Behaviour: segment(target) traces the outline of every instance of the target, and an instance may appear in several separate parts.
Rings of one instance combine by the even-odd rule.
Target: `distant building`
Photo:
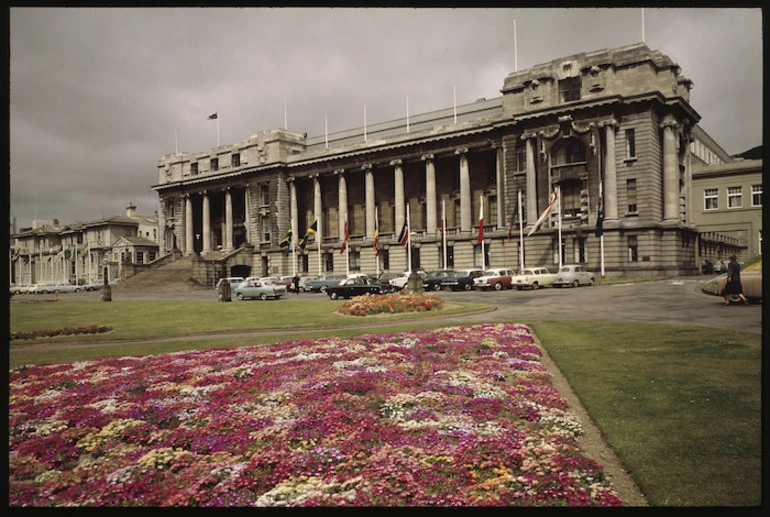
[[[698,261],[728,261],[729,255],[735,253],[740,261],[748,260],[762,253],[763,173],[761,160],[744,160],[720,164],[699,164],[693,167],[693,203],[692,218],[699,231]]]
[[[131,203],[126,209],[126,215],[118,215],[91,221],[60,225],[58,220],[44,223],[35,222],[32,227],[12,235],[11,262],[11,282],[20,285],[32,284],[79,283],[102,282],[105,277],[110,280],[120,276],[120,254],[116,259],[112,254],[112,247],[122,239],[136,239],[141,232],[143,255],[131,254],[131,263],[140,258],[146,263],[156,259],[158,250],[157,237],[158,220],[155,216],[136,215],[135,206]]]

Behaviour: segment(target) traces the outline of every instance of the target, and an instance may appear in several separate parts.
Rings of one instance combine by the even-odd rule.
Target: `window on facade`
[[[240,154],[238,153],[233,153],[231,156],[231,165],[232,167],[236,167],[240,166]]]
[[[519,140],[516,145],[515,160],[515,171],[518,172],[522,172],[522,173],[526,171],[526,142]]]
[[[586,249],[585,245],[586,239],[584,238],[577,238],[573,241],[574,243],[574,259],[576,263],[586,263]]]
[[[711,189],[704,189],[704,210],[714,210],[718,209],[718,189],[713,188]]]
[[[742,207],[742,187],[728,187],[727,194],[728,208],[738,208]]]
[[[349,258],[350,270],[355,271],[360,271],[361,267],[360,260],[360,251],[349,251]]]
[[[633,214],[638,213],[637,198],[637,192],[636,179],[628,179],[626,183],[626,190],[628,206],[628,212]]]
[[[556,150],[554,158],[554,165],[557,166],[581,163],[586,163],[586,155],[585,148],[576,138],[568,138],[561,143]]]
[[[261,185],[260,188],[260,197],[261,205],[264,206],[268,206],[270,202],[269,192],[269,188],[268,185]]]
[[[579,77],[571,77],[559,81],[559,93],[561,102],[567,102],[580,100],[581,78]]]
[[[421,265],[420,252],[420,248],[413,248],[411,255],[411,271],[417,271],[420,269]]]
[[[628,236],[628,246],[629,262],[638,262],[638,244],[636,236]]]
[[[559,262],[559,257],[558,253],[559,247],[559,243],[558,238],[553,238],[552,240],[553,260],[553,264],[558,266]],[[562,241],[561,246],[561,256],[562,264],[566,262],[566,241]]]
[[[489,265],[489,245],[474,244],[474,258],[475,266],[480,268],[483,264],[488,267]],[[482,261],[482,248],[483,249],[484,256]]]
[[[218,158],[212,158],[210,161],[210,169],[213,171],[217,171],[219,167],[219,163]]]
[[[752,188],[752,196],[751,207],[762,207],[762,184],[758,185],[752,185],[751,190]]]
[[[263,216],[262,219],[262,231],[263,241],[271,241],[270,224],[270,220],[269,216]]]
[[[156,252],[154,251],[149,251],[148,254],[148,260],[151,262],[156,260]]]
[[[631,159],[636,157],[635,140],[635,129],[628,129],[625,131],[626,141],[626,159]]]
[[[190,171],[191,175],[197,175],[198,173],[198,164],[197,162],[195,163],[191,163],[190,167]]]
[[[381,249],[379,253],[379,259],[381,260],[382,268],[387,271],[390,267],[389,258],[389,250],[385,249]]]
[[[324,271],[328,272],[332,272],[334,269],[334,259],[333,254],[329,253],[326,253],[323,255]]]
[[[137,251],[136,254],[136,262],[139,264],[143,264],[144,262],[144,252],[141,251]]]
[[[565,219],[579,218],[581,214],[581,184],[577,181],[568,181],[560,185],[562,209],[562,217]]]

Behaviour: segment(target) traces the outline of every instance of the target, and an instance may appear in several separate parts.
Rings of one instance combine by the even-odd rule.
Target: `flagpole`
[[[524,246],[523,231],[522,210],[521,193],[521,189],[518,192],[518,213],[520,234],[519,257],[520,270],[524,269]]]
[[[345,237],[344,235],[345,240],[344,245],[345,243],[346,261],[346,276],[350,275],[349,252],[350,247],[348,241],[349,230],[348,223],[348,215],[346,211],[345,216]]]
[[[216,117],[217,123],[217,147],[221,146],[220,145],[220,118],[218,115],[218,110],[217,112],[217,119]]]
[[[601,271],[601,275],[603,279],[605,276],[605,258],[604,245],[604,241],[603,230],[600,236],[600,251]],[[599,188],[600,190],[600,196],[601,202],[603,205],[603,182],[600,182]],[[602,205],[601,209],[604,210],[604,208]]]
[[[447,250],[446,227],[445,204],[445,199],[442,199],[442,236],[443,258],[443,263],[444,269],[447,269]]]
[[[287,130],[288,130],[287,116],[287,99],[284,95],[284,129]]]
[[[559,250],[558,248],[559,264],[559,271],[562,267],[562,229],[561,206],[561,199],[560,186],[557,186],[557,199],[558,221],[558,242]]]
[[[366,105],[364,105],[364,136],[364,142],[368,141],[367,140],[367,124],[366,109]]]
[[[408,271],[411,275],[412,271],[411,248],[411,231],[410,218],[409,203],[407,203],[406,208],[407,235],[408,257]]]
[[[177,130],[175,127],[175,153],[178,153],[178,139]]]
[[[482,265],[481,269],[484,270],[486,269],[485,258],[485,248],[483,236],[483,194],[480,198],[480,214],[479,223],[480,227],[479,230],[479,235],[481,238],[481,253]]]
[[[641,13],[642,33],[642,43],[645,43],[645,23],[644,12],[644,8],[641,8]]]
[[[317,216],[318,225],[316,233],[318,242],[318,276],[320,277],[322,274],[322,270],[321,247],[321,230],[322,226],[321,221],[321,215],[320,212]]]
[[[410,129],[409,122],[409,102],[408,95],[406,95],[406,129],[407,133],[408,133]]]
[[[454,120],[454,124],[458,123],[457,122],[457,115],[456,94],[456,86],[457,85],[453,84],[453,100]]]
[[[325,114],[325,149],[328,149],[328,114]]]
[[[380,272],[379,269],[379,261],[378,242],[375,242],[374,250],[375,254],[375,259],[376,273],[378,276]],[[375,234],[378,237],[378,207],[375,206]],[[378,241],[377,237],[376,241]]]
[[[513,22],[514,30],[513,34],[514,38],[514,71],[517,72],[518,70],[518,63],[517,42],[516,20],[514,17]]]

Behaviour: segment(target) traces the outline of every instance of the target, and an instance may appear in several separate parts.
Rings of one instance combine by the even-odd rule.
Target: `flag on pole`
[[[309,237],[315,236],[317,232],[317,227],[318,221],[317,218],[307,230],[305,234],[298,244],[301,249],[304,249],[307,243]]]
[[[511,240],[513,229],[517,222],[519,207],[519,201],[517,196],[510,219],[509,223],[508,236],[508,242],[511,242]]]
[[[66,260],[70,260],[70,259],[73,255],[71,250],[69,249],[67,249],[64,254],[65,261]]]
[[[340,254],[342,254],[345,252],[349,238],[349,230],[347,218],[347,214],[346,213],[344,224],[344,235],[341,247]]]
[[[479,227],[478,234],[477,243],[481,245],[484,241],[484,231],[483,208],[483,195],[480,199]]]
[[[595,232],[595,237],[601,237],[603,234],[604,205],[603,202],[603,187],[601,182],[599,188],[598,213]]]
[[[407,220],[405,220],[402,228],[398,238],[399,244],[403,246],[406,246],[408,242],[409,232],[408,224]]]
[[[218,119],[218,113],[214,113],[210,115],[209,115],[207,119],[208,120],[213,120]]]
[[[285,237],[280,241],[280,247],[284,252],[287,256],[290,252],[290,246],[293,232],[291,226],[289,226]]]
[[[551,196],[550,200],[548,204],[538,219],[533,227],[526,236],[530,236],[539,230],[542,225],[546,220],[557,205],[558,194],[558,190],[556,188]]]
[[[80,253],[82,257],[86,257],[88,253],[89,249],[89,245],[88,242],[85,242],[81,248],[79,249],[79,253]]]

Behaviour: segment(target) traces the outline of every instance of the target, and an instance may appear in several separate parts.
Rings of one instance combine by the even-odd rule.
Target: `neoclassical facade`
[[[697,233],[691,215],[691,148],[692,130],[700,118],[688,102],[692,84],[670,58],[641,44],[576,54],[507,75],[500,97],[319,137],[309,137],[280,129],[260,132],[247,140],[193,153],[163,155],[158,164],[159,228],[160,255],[176,250],[224,263],[230,274],[237,263],[241,274],[272,275],[333,272],[401,272],[409,269],[407,249],[396,240],[408,212],[412,232],[411,269],[431,270],[444,267],[442,219],[446,227],[447,268],[488,266],[520,268],[518,223],[509,240],[510,218],[521,193],[524,234],[533,226],[557,186],[561,193],[561,240],[557,213],[536,232],[522,241],[526,266],[544,265],[554,270],[562,253],[562,263],[579,263],[608,275],[669,275],[695,273]],[[316,221],[319,230],[309,245],[286,255],[279,245],[290,227],[296,240]],[[601,185],[604,202],[603,238],[594,236]],[[477,243],[480,203],[484,214],[484,246]],[[349,231],[349,253],[339,253],[346,219]],[[375,231],[379,238],[379,257],[374,254]]]

